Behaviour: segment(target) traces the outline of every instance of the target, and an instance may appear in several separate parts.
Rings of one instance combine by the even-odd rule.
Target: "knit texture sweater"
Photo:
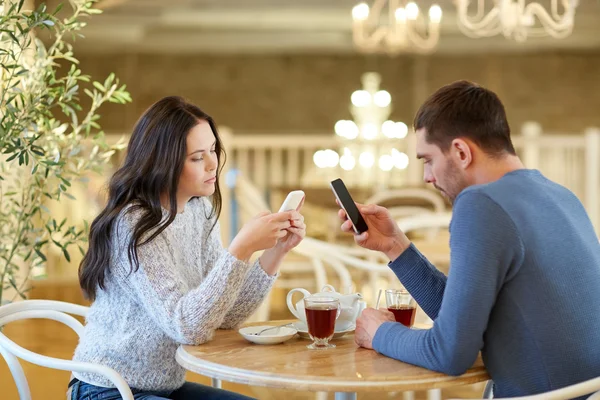
[[[384,323],[375,334],[373,345],[376,351],[400,360],[452,375],[460,375],[471,367],[480,351],[487,369],[495,384],[494,397],[523,396],[546,392],[600,376],[600,245],[592,224],[579,200],[567,189],[550,181],[535,170],[516,170],[489,184],[469,187],[455,199],[450,230],[450,272],[447,278],[412,246],[389,265],[423,309],[434,321],[433,329],[411,330],[398,323]]]
[[[198,345],[211,339],[215,330],[236,328],[255,311],[267,295],[275,280],[262,269],[259,262],[249,263],[238,260],[222,247],[218,223],[211,229],[215,221],[210,215],[212,208],[207,198],[194,198],[166,229],[152,241],[138,248],[139,269],[132,273],[127,251],[130,236],[140,213],[123,211],[113,229],[110,268],[105,284],[105,291],[98,288],[97,295],[86,318],[86,325],[73,359],[107,366],[117,371],[132,388],[143,390],[175,390],[185,382],[185,370],[176,362],[175,353],[180,344]],[[97,386],[112,387],[111,382],[102,376],[85,373],[73,373],[80,380]]]

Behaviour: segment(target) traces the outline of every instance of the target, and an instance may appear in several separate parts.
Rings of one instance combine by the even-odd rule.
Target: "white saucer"
[[[307,326],[302,322],[297,322],[292,325],[297,331],[299,337],[310,340],[310,335],[309,337]],[[354,332],[356,327],[353,323],[348,329],[342,330],[335,330],[332,340],[333,339],[339,338],[347,334]]]
[[[270,330],[265,332],[259,336],[255,334],[262,330],[270,327],[268,324],[263,326],[254,326],[242,328],[238,331],[245,339],[253,343],[260,344],[277,344],[285,342],[295,336],[298,331],[293,327],[286,326]]]

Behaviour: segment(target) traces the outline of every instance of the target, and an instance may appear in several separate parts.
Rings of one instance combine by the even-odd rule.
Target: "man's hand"
[[[356,203],[358,209],[367,223],[369,229],[361,234],[354,236],[355,242],[360,246],[368,249],[383,252],[392,262],[401,254],[410,246],[410,241],[400,229],[386,208],[372,204],[367,206]],[[348,219],[344,209],[339,209],[338,216],[344,222],[341,226],[341,231],[354,233],[351,222]]]
[[[373,308],[366,308],[356,321],[355,338],[356,344],[367,349],[373,349],[372,342],[378,328],[385,322],[396,322],[393,314],[385,309],[377,310]]]

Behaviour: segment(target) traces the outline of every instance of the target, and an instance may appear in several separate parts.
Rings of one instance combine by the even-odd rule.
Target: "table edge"
[[[197,358],[187,352],[182,344],[176,351],[176,360],[186,370],[216,379],[256,386],[268,386],[296,390],[300,387],[311,386],[310,391],[343,392],[351,392],[376,389],[381,390],[424,390],[480,382],[488,380],[489,376],[485,368],[475,371],[469,371],[458,377],[445,375],[436,377],[434,380],[425,378],[416,378],[409,381],[388,380],[376,381],[320,380],[275,376],[269,373],[263,373],[225,366],[204,360],[199,364]],[[470,379],[477,379],[470,382],[456,382]]]

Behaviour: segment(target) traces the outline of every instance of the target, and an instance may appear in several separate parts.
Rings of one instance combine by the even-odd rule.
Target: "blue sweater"
[[[413,245],[389,265],[402,283],[434,322],[431,330],[411,330],[398,323],[384,323],[377,331],[373,342],[374,350],[390,357],[451,375],[460,375],[471,367],[480,351],[487,369],[495,384],[495,397],[519,396],[545,392],[600,376],[600,245],[591,223],[580,201],[567,189],[550,181],[534,170],[516,170],[491,183],[467,188],[455,199],[450,230],[450,272],[448,277],[439,272]]]

